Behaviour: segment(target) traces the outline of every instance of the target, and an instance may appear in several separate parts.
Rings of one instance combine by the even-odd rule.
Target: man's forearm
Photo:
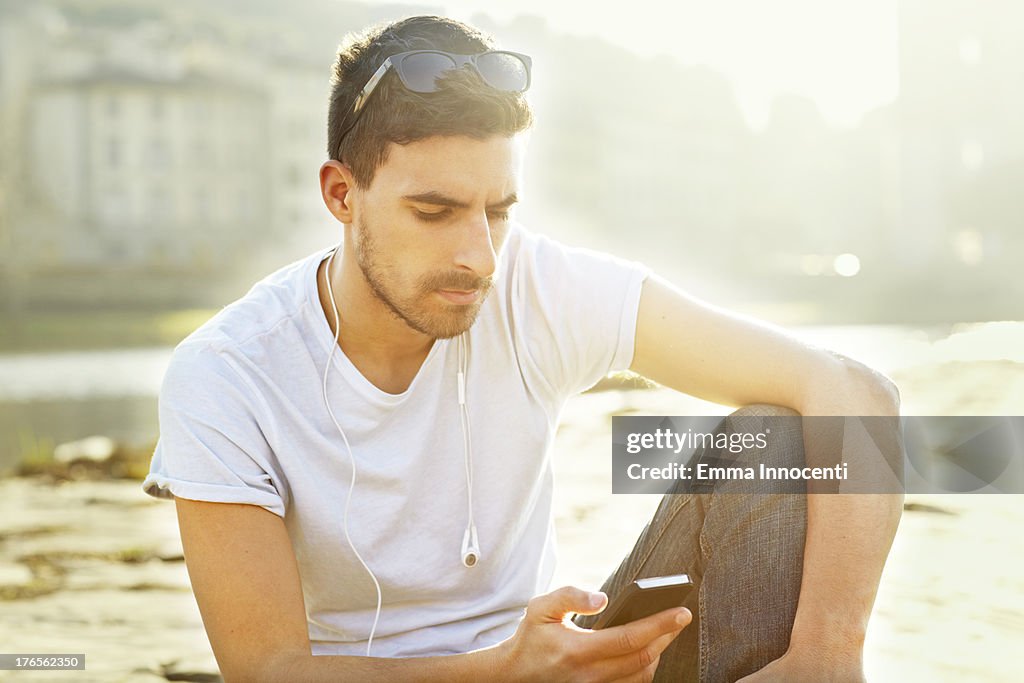
[[[462,654],[428,657],[396,658],[385,658],[358,656],[325,656],[299,655],[277,659],[261,672],[260,682],[275,683],[286,681],[297,683],[335,682],[340,680],[425,682],[442,680],[451,681],[505,680],[501,677],[507,673],[503,644]],[[231,679],[225,676],[226,683],[231,683]]]
[[[808,516],[802,586],[791,638],[791,648],[811,648],[823,653],[859,655],[883,568],[901,515],[903,496],[899,494],[808,495]]]
[[[859,659],[867,626],[884,566],[902,514],[903,493],[815,494],[807,496],[807,530],[800,597],[791,638],[791,647],[840,656],[847,654]],[[804,415],[879,416],[892,418],[892,424],[885,427],[898,431],[899,398],[896,388],[887,379],[858,363],[839,356],[836,372],[811,395],[801,411]],[[858,469],[877,467],[880,471],[894,454],[883,451],[900,448],[898,435],[893,433],[877,452],[858,452],[853,455],[860,460]],[[809,436],[805,424],[805,447],[809,461],[821,456],[835,456],[813,451],[837,445]],[[876,489],[882,491],[896,490],[887,485]],[[866,441],[862,450],[874,447]]]

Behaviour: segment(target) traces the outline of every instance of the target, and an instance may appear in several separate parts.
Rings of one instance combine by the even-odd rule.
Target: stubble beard
[[[471,327],[493,285],[492,278],[479,278],[467,273],[452,272],[448,273],[436,272],[428,275],[415,284],[413,294],[403,297],[392,291],[390,284],[397,280],[389,268],[380,263],[380,249],[364,219],[356,228],[356,237],[354,247],[356,260],[373,295],[388,308],[393,315],[414,330],[435,339],[448,339],[460,335]],[[434,313],[427,310],[437,289],[461,290],[480,289],[480,296],[474,304],[462,306],[451,305],[450,309]]]

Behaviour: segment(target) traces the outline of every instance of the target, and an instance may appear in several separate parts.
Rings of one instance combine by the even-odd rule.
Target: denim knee
[[[753,479],[728,479],[715,482],[712,492],[713,519],[705,531],[712,536],[735,541],[740,536],[769,539],[771,543],[753,542],[775,567],[786,567],[786,572],[790,572],[801,563],[806,529],[806,485],[802,480],[761,478],[757,476]],[[725,429],[732,433],[759,434],[769,430],[764,447],[745,448],[737,453],[730,453],[723,460],[741,468],[750,468],[759,473],[761,466],[777,468],[804,468],[805,464],[802,422],[799,413],[788,408],[765,404],[744,406],[730,415]],[[710,547],[714,543],[708,538],[703,542]]]
[[[740,408],[726,418],[723,427],[733,445],[734,439],[737,446],[707,454],[705,460],[724,467],[733,473],[748,473],[744,478],[736,474],[715,481],[713,487],[715,493],[738,494],[800,494],[806,492],[805,481],[796,479],[779,479],[763,475],[765,471],[774,472],[805,467],[805,460],[802,421],[800,414],[788,408],[767,404],[754,404]]]
[[[752,404],[738,409],[728,416],[730,431],[765,435],[766,448],[755,447],[746,448],[735,454],[738,460],[746,461],[755,466],[760,463],[773,467],[805,467],[803,432],[800,413],[788,408],[769,404]]]

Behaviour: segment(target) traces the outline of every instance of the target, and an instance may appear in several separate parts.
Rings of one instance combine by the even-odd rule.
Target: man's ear
[[[352,202],[353,196],[354,180],[351,169],[339,161],[329,160],[321,166],[319,174],[322,198],[326,206],[333,216],[345,225],[353,222]]]

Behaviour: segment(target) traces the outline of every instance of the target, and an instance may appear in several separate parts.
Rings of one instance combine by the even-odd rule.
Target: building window
[[[204,223],[209,221],[211,216],[211,203],[209,194],[204,190],[198,190],[195,195],[196,217],[197,220]]]
[[[197,166],[204,167],[212,164],[212,153],[210,144],[206,139],[200,138],[196,138],[192,144],[193,153],[192,154],[194,162]]]
[[[123,226],[130,218],[130,197],[125,189],[121,187],[106,187],[101,195],[101,221],[107,229]]]
[[[155,138],[150,141],[150,161],[153,169],[161,170],[165,170],[169,168],[171,164],[171,155],[169,147],[166,140]]]
[[[121,142],[113,137],[107,140],[107,157],[109,167],[114,168],[119,166],[122,161],[122,149]]]
[[[149,199],[149,203],[146,208],[144,217],[147,222],[154,225],[165,226],[175,223],[173,212],[173,206],[166,187],[155,186],[150,188],[148,193]]]

